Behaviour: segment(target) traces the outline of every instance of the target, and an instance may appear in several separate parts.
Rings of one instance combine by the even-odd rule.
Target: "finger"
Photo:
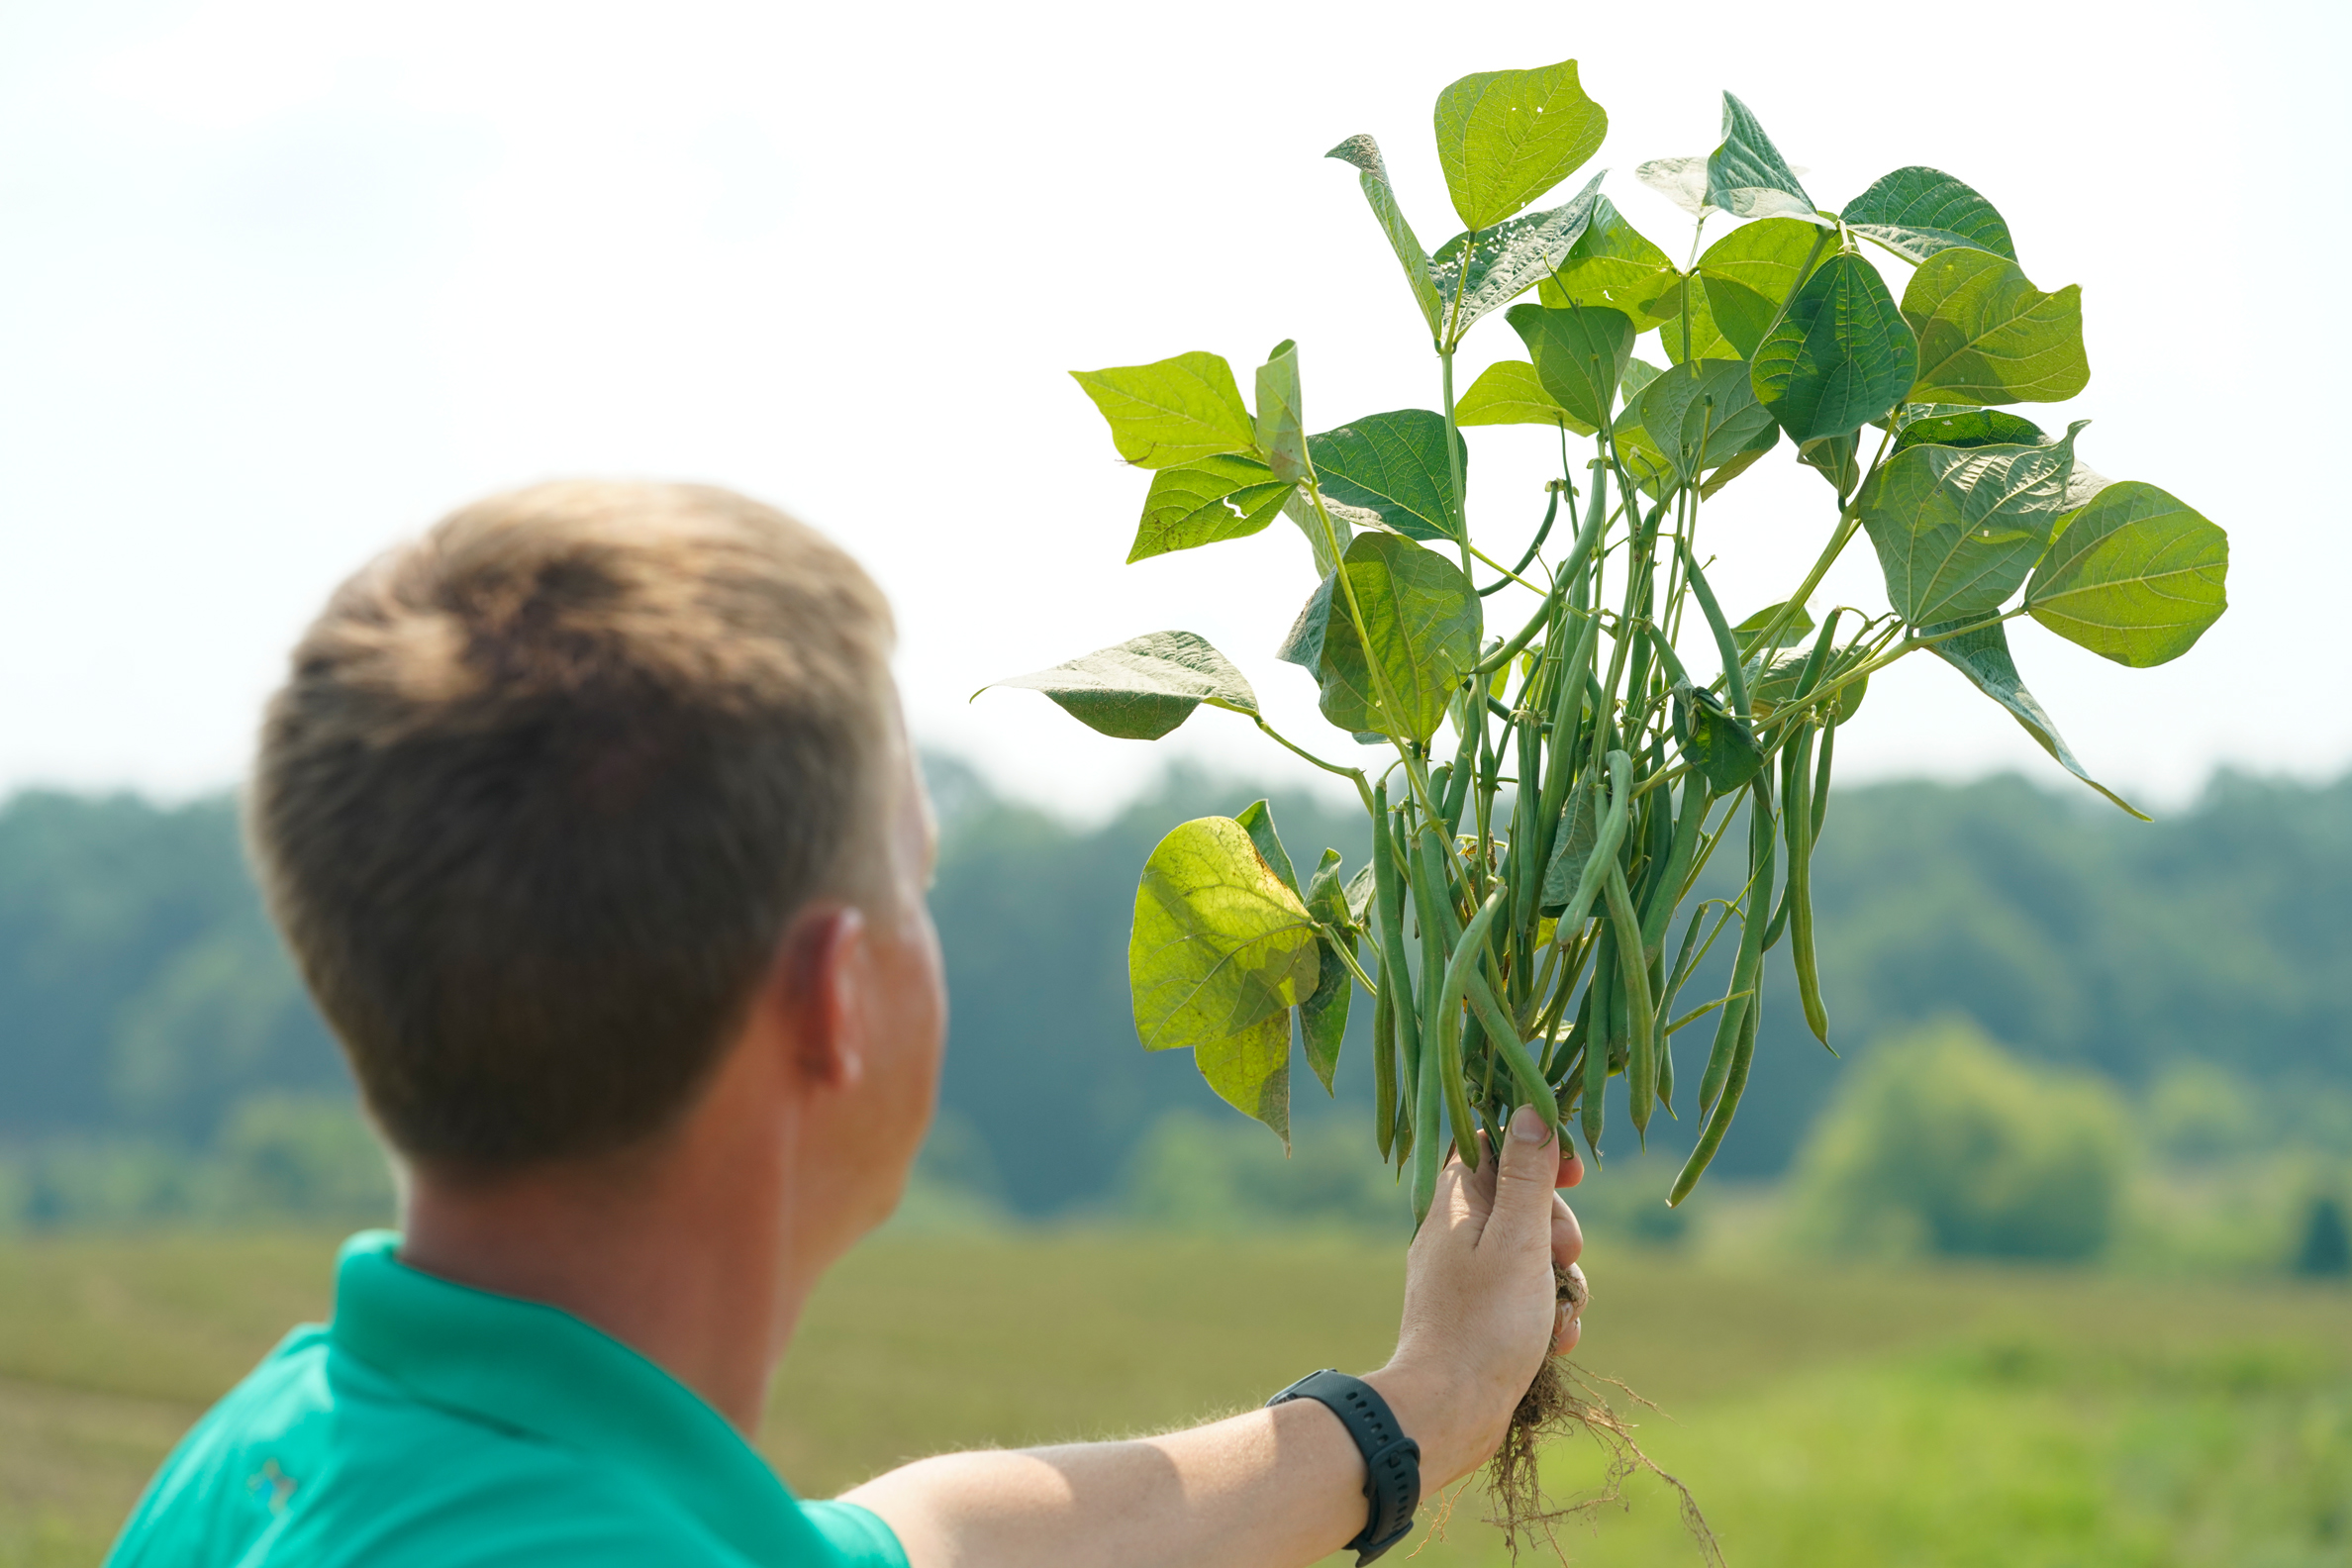
[[[1580,1225],[1572,1209],[1555,1192],[1551,1225],[1551,1249],[1554,1262],[1563,1267],[1575,1264],[1581,1256],[1584,1242]]]
[[[1440,1223],[1450,1227],[1465,1222],[1482,1222],[1490,1206],[1490,1199],[1478,1192],[1474,1175],[1466,1170],[1458,1156],[1449,1154],[1437,1175],[1425,1230]]]
[[[1580,1157],[1572,1146],[1563,1143],[1561,1148],[1558,1175],[1554,1185],[1558,1188],[1571,1188],[1580,1184],[1584,1176],[1584,1168]]]
[[[1561,1303],[1551,1352],[1555,1356],[1566,1355],[1573,1351],[1581,1337],[1582,1325],[1580,1310],[1567,1303]]]
[[[1475,1134],[1481,1158],[1476,1169],[1468,1173],[1469,1188],[1476,1200],[1483,1205],[1482,1212],[1490,1211],[1497,1188],[1497,1162],[1493,1157],[1487,1132],[1482,1128]]]
[[[1572,1263],[1566,1266],[1566,1297],[1559,1302],[1556,1310],[1553,1354],[1564,1355],[1570,1352],[1580,1340],[1582,1328],[1582,1314],[1589,1300],[1589,1286],[1581,1269]]]
[[[1555,1132],[1532,1107],[1522,1106],[1513,1115],[1498,1161],[1492,1215],[1485,1229],[1488,1236],[1499,1236],[1508,1247],[1532,1247],[1547,1244],[1556,1195],[1552,1184],[1559,1164]]]

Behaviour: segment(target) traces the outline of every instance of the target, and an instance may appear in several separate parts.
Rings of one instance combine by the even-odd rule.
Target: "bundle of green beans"
[[[1475,75],[1445,89],[1435,113],[1441,165],[1466,231],[1429,255],[1402,214],[1373,140],[1353,137],[1329,154],[1353,166],[1436,350],[1440,408],[1375,414],[1309,435],[1295,343],[1269,352],[1246,404],[1225,359],[1206,352],[1077,374],[1127,460],[1153,473],[1129,561],[1254,535],[1285,515],[1305,535],[1316,582],[1277,655],[1314,675],[1324,720],[1385,757],[1376,768],[1332,760],[1273,728],[1242,671],[1197,635],[1157,632],[1002,683],[1039,690],[1103,734],[1156,739],[1205,704],[1242,716],[1291,753],[1351,784],[1372,820],[1371,862],[1346,878],[1336,850],[1302,876],[1264,806],[1181,825],[1154,849],[1139,883],[1128,963],[1138,1031],[1147,1049],[1188,1048],[1217,1092],[1287,1138],[1294,1055],[1329,1089],[1355,987],[1373,997],[1374,1138],[1425,1214],[1447,1148],[1473,1163],[1518,1106],[1532,1105],[1599,1156],[1612,1076],[1638,1136],[1661,1109],[1701,1125],[1669,1201],[1687,1197],[1724,1140],[1752,1069],[1766,958],[1785,946],[1812,1032],[1830,1038],[1813,947],[1810,863],[1825,822],[1836,738],[1878,669],[1929,649],[2012,715],[2059,763],[2129,811],[2083,770],[2017,673],[2003,626],[2020,614],[2116,662],[2139,667],[2179,656],[2222,611],[2227,541],[2217,527],[2152,484],[2107,481],[2075,458],[2080,424],[2053,438],[2005,406],[2071,398],[2087,381],[2078,291],[2033,289],[1998,211],[1950,174],[1898,168],[1834,213],[1816,206],[1744,104],[1725,94],[1722,144],[1709,156],[1646,162],[1637,176],[1696,218],[1688,263],[1677,267],[1591,183],[1560,208],[1521,212],[1594,153],[1607,124],[1566,63]],[[1710,585],[1703,523],[1725,488],[1782,441],[1830,487],[1826,539],[1789,595],[1733,623]],[[1466,506],[1467,426],[1531,423],[1556,429],[1562,463],[1531,540],[1509,567],[1476,544]],[[1856,535],[1867,533],[1885,573],[1887,608],[1807,607]],[[1457,400],[1454,356],[1474,323],[1501,310],[1529,355],[1492,363]],[[1727,838],[1745,847],[1723,895],[1684,909]],[[1724,942],[1728,980],[1693,1007],[1685,986]],[[1678,1036],[1700,1027],[1709,1040],[1694,1090],[1674,1059]],[[1911,271],[1899,304],[1864,245]],[[1519,606],[1509,637],[1488,636],[1489,603]],[[1651,333],[1663,367],[1634,355]]]

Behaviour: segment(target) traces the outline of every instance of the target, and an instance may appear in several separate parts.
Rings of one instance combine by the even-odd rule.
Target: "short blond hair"
[[[247,805],[247,835],[270,906],[387,1138],[413,1159],[482,1174],[622,1150],[658,1132],[686,1108],[735,1027],[791,919],[810,899],[859,877],[893,746],[889,608],[847,553],[778,511],[716,487],[565,481],[501,495],[465,508],[347,579],[295,648],[287,681],[269,703]]]

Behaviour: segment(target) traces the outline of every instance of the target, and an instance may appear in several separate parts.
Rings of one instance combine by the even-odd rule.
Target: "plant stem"
[[[1473,551],[1467,519],[1465,485],[1453,384],[1453,348],[1446,345],[1440,349],[1442,411],[1445,446],[1455,521],[1460,533],[1461,566],[1465,580],[1470,577]],[[1465,277],[1469,253],[1467,245],[1464,253]]]
[[[1369,782],[1361,769],[1347,767],[1330,762],[1314,754],[1284,736],[1261,717],[1252,716],[1257,728],[1279,744],[1320,769],[1350,780],[1355,786],[1367,812],[1373,811],[1373,799]]]
[[[1856,488],[1852,500],[1841,509],[1837,525],[1828,543],[1820,553],[1798,590],[1784,601],[1774,618],[1754,640],[1755,647],[1766,648],[1774,646],[1774,640],[1803,608],[1805,602],[1818,586],[1860,526],[1861,503],[1870,479],[1884,460],[1892,436],[1884,432],[1879,446]]]
[[[1507,567],[1469,543],[1466,539],[1461,545],[1466,555],[1497,570],[1505,582],[1514,583],[1539,595],[1547,594],[1547,590],[1527,580],[1515,569]],[[1466,558],[1465,571],[1468,563]]]

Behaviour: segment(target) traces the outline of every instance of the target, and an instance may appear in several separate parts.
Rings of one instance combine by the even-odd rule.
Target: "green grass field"
[[[1585,1366],[1636,1387],[1664,1409],[1642,1419],[1641,1441],[1698,1496],[1735,1568],[1917,1565],[2227,1565],[2236,1568],[2352,1564],[2352,1293],[2183,1280],[2178,1286],[2085,1274],[1944,1269],[1889,1274],[1673,1258],[1595,1243]],[[901,1459],[953,1446],[1124,1435],[1238,1409],[1314,1366],[1365,1367],[1384,1357],[1393,1329],[1402,1256],[1391,1246],[1337,1239],[1218,1240],[1072,1232],[952,1239],[887,1236],[856,1253],[818,1295],[778,1387],[762,1446],[804,1495],[833,1491]],[[173,1235],[0,1244],[0,1566],[94,1564],[150,1468],[187,1423],[293,1322],[325,1313],[333,1237]],[[1658,1488],[1634,1484],[1626,1504],[1568,1526],[1560,1538],[1574,1560],[1605,1566],[1698,1562]],[[1504,1560],[1473,1490],[1418,1561],[1450,1565]],[[1597,1451],[1570,1441],[1550,1458],[1554,1489],[1571,1497],[1600,1479]]]

